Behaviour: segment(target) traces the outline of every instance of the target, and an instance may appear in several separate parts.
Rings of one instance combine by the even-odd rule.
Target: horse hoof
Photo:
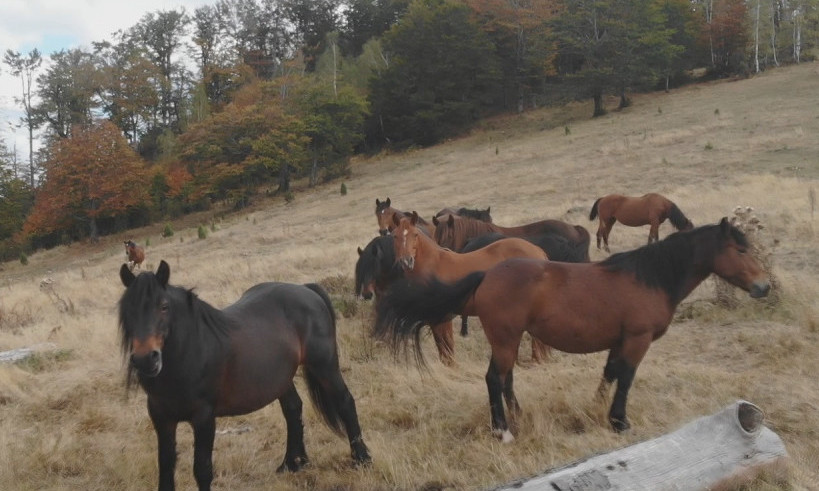
[[[621,433],[629,429],[630,429],[631,425],[626,418],[620,419],[611,418],[610,420],[613,430],[617,433]]]
[[[353,464],[356,468],[369,465],[372,463],[372,459],[366,447],[361,448],[353,449],[352,454]]]
[[[300,470],[309,464],[309,460],[305,457],[297,457],[294,459],[285,459],[280,466],[276,470],[277,473],[282,473],[287,471],[292,472],[296,472]]]
[[[502,430],[496,429],[492,431],[494,436],[498,438],[501,442],[505,444],[511,443],[516,439],[509,430]]]

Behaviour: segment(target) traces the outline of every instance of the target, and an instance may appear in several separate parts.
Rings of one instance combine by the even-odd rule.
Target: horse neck
[[[174,297],[175,304],[174,313],[163,350],[163,362],[169,371],[181,372],[183,376],[199,376],[203,367],[212,366],[215,360],[221,359],[228,346],[227,337],[228,320],[222,312],[197,297],[192,292],[179,288]]]

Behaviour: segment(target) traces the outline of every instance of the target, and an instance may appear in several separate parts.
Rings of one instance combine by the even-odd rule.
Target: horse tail
[[[574,245],[575,247],[577,262],[589,262],[590,260],[589,251],[591,240],[589,231],[584,227],[576,224],[575,228],[582,239]]]
[[[598,213],[598,207],[599,201],[603,198],[601,197],[596,200],[593,205],[590,212],[589,219],[589,220],[593,220],[597,217]]]
[[[669,219],[673,226],[678,230],[688,229],[693,227],[693,225],[689,219],[685,216],[676,204],[672,203],[669,212]]]
[[[318,411],[327,426],[336,433],[340,435],[344,434],[343,423],[341,412],[340,402],[329,393],[326,381],[326,377],[319,373],[313,368],[306,364],[304,367],[304,376],[308,390],[309,395],[313,405]],[[319,295],[327,308],[332,326],[333,337],[335,338],[336,318],[336,314],[329,296],[325,290],[319,285],[314,283],[309,283],[304,285]],[[338,361],[336,356],[336,370]]]
[[[416,363],[420,366],[425,366],[420,340],[422,329],[425,325],[436,325],[448,320],[461,311],[464,305],[481,283],[486,274],[478,270],[451,284],[444,283],[434,277],[427,281],[414,281],[405,278],[393,283],[376,305],[376,319],[372,335],[388,342],[396,355],[401,351],[407,351],[409,339],[414,339],[414,351]]]

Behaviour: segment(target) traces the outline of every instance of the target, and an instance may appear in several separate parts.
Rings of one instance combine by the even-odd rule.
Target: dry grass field
[[[144,490],[157,486],[156,443],[141,391],[125,394],[117,334],[116,307],[123,289],[117,272],[124,260],[123,239],[150,240],[145,267],[155,269],[161,258],[171,265],[171,283],[196,289],[200,297],[218,308],[230,304],[249,286],[262,281],[319,282],[330,288],[340,314],[339,336],[343,373],[357,403],[362,428],[375,462],[368,468],[352,469],[347,444],[322,424],[297,377],[305,403],[305,441],[313,466],[297,474],[275,474],[284,453],[284,421],[277,403],[249,415],[219,420],[214,451],[215,490],[326,489],[486,489],[587,456],[658,436],[743,398],[765,410],[766,424],[783,439],[790,455],[788,483],[757,480],[752,489],[819,489],[819,267],[815,194],[819,184],[819,64],[773,70],[749,80],[717,82],[635,97],[633,107],[591,121],[591,102],[486,121],[469,135],[435,147],[357,161],[342,196],[338,182],[297,193],[295,201],[267,200],[243,214],[206,213],[174,223],[175,236],[161,238],[161,224],[91,244],[76,244],[30,255],[30,264],[4,263],[0,275],[0,350],[39,345],[41,351],[24,363],[0,365],[0,490]],[[374,199],[390,197],[394,206],[430,216],[445,205],[491,208],[495,222],[504,226],[553,217],[586,226],[594,236],[597,225],[587,219],[594,199],[609,192],[636,195],[651,191],[667,195],[697,224],[715,223],[738,205],[751,206],[765,225],[758,238],[773,252],[773,271],[781,286],[780,302],[755,301],[742,294],[739,306],[731,311],[714,304],[714,280],[707,280],[684,301],[666,335],[652,345],[636,375],[628,403],[632,429],[621,436],[608,429],[606,410],[593,399],[606,356],[555,354],[545,365],[531,365],[525,345],[515,374],[517,394],[524,412],[516,442],[504,446],[490,435],[485,382],[489,348],[475,318],[469,338],[456,338],[456,367],[448,368],[438,363],[431,337],[424,340],[429,369],[420,371],[411,361],[395,359],[385,346],[369,338],[371,304],[354,299],[352,287],[356,250],[375,236]],[[191,430],[180,424],[176,478],[179,489],[193,489]],[[617,224],[609,237],[613,253],[639,247],[647,240],[648,227],[630,228]],[[197,239],[198,224],[210,227],[207,239]],[[673,230],[667,222],[660,229],[661,238]],[[593,260],[606,257],[592,245]]]

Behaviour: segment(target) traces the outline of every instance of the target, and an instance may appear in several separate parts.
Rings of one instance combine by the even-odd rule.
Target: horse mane
[[[453,218],[451,227],[448,221],[441,221],[439,225],[435,229],[435,241],[439,244],[449,243],[456,244],[459,238],[463,238],[464,242],[469,238],[487,234],[488,233],[499,232],[499,229],[492,223],[469,217],[458,216]]]
[[[198,360],[209,359],[221,352],[227,345],[230,322],[223,312],[202,300],[190,289],[167,285],[166,289],[167,297],[172,304],[171,310],[173,317],[169,322],[171,326],[166,338],[181,341],[185,346],[185,352],[191,354],[183,359],[193,366]],[[143,311],[150,307],[148,299],[157,298],[162,288],[151,271],[138,275],[124,293],[119,303],[119,324],[121,353],[127,366],[126,381],[126,388],[130,389],[136,380],[136,371],[126,359],[130,351],[133,334],[126,326],[126,319],[141,319]],[[187,315],[179,309],[187,309]],[[191,367],[192,370],[199,367]]]
[[[664,239],[631,251],[613,254],[598,264],[608,271],[616,272],[620,271],[633,273],[638,281],[651,288],[659,288],[666,292],[672,305],[676,305],[684,295],[685,279],[689,277],[703,255],[702,248],[695,247],[695,243],[707,243],[710,252],[718,248],[722,239],[719,225],[705,225],[687,232],[675,232]],[[744,234],[731,225],[729,235],[741,246],[748,247],[748,241]]]
[[[668,217],[673,226],[678,230],[684,229],[687,225],[691,223],[689,219],[685,216],[676,204],[672,203],[668,213]]]
[[[368,274],[375,276],[380,272],[381,276],[375,277],[376,281],[382,280],[388,280],[402,275],[402,270],[395,263],[395,254],[393,244],[393,238],[391,235],[374,237],[364,248],[361,252],[360,256],[356,263],[355,270],[355,276],[356,290],[358,291],[364,277]],[[388,275],[384,270],[378,270],[385,265],[389,265]],[[376,258],[375,250],[381,251],[383,256]]]

